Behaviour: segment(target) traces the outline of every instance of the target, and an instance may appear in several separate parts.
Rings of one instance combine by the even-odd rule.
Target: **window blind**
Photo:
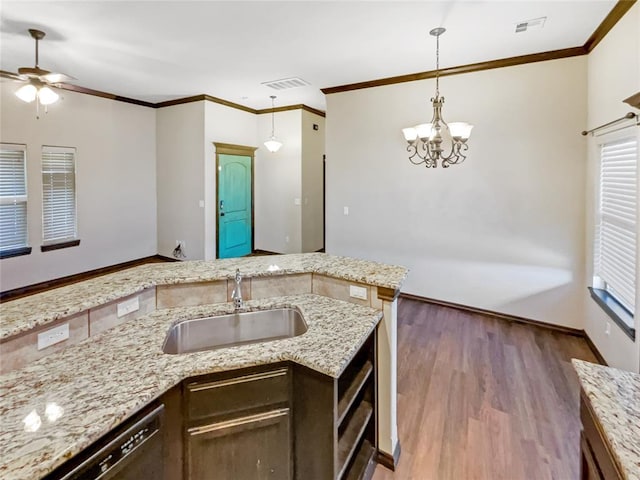
[[[59,242],[77,238],[75,166],[75,149],[60,147],[43,147],[42,156],[43,213],[43,240],[45,244]]]
[[[596,235],[595,273],[604,282],[606,290],[633,314],[635,308],[636,280],[637,192],[637,176],[638,142],[636,136],[602,144],[601,149],[599,218]]]
[[[0,251],[6,251],[27,246],[27,201],[26,178],[26,147],[22,145],[1,144],[0,149]]]

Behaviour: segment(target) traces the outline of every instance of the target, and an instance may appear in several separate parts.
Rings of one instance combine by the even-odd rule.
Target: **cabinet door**
[[[285,408],[187,429],[187,479],[194,480],[291,480],[290,439],[290,410]]]

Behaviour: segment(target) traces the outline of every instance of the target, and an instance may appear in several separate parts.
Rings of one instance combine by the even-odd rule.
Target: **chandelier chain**
[[[440,72],[439,65],[439,39],[440,35],[437,35],[436,38],[436,97],[439,97],[439,76]]]

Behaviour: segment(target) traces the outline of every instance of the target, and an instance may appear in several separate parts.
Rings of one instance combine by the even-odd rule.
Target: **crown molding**
[[[589,54],[616,24],[636,2],[638,0],[619,0],[613,8],[584,44],[584,47]]]
[[[254,114],[258,113],[258,111],[249,107],[212,96],[203,94],[193,96],[166,101],[153,104],[153,108],[159,108],[201,101],[207,101],[233,108]]]
[[[445,76],[461,74],[538,62],[584,55],[590,53],[615,25],[638,0],[619,0],[613,8],[588,39],[583,46],[569,48],[470,64],[443,69],[439,71],[440,76]],[[71,84],[62,84],[58,88],[69,91],[151,108],[160,108],[201,101],[208,101],[254,114],[259,114],[300,109],[326,118],[326,112],[301,104],[258,110],[213,96],[203,94],[155,103],[118,95]],[[436,70],[428,71],[326,88],[320,89],[325,95],[360,89],[435,78]],[[6,71],[0,70],[0,77],[16,80],[16,75]]]
[[[258,114],[264,114],[281,112],[300,109],[308,112],[322,117],[327,117],[325,112],[308,106],[304,104],[296,104],[292,105],[272,108],[263,109],[255,111]]]
[[[582,46],[507,58],[459,66],[440,69],[439,74],[440,77],[481,71],[544,61],[584,55],[586,52]],[[389,85],[427,79],[436,77],[437,70],[416,73],[380,79],[321,89],[324,95],[360,89]]]
[[[638,0],[619,0],[606,17],[582,46],[513,57],[441,69],[440,76],[454,75],[512,66],[584,55],[590,53],[624,15]],[[338,86],[320,89],[325,95],[354,90],[434,78],[435,78],[437,70],[421,72]]]
[[[122,96],[76,85],[70,84],[62,84],[56,88],[63,90],[70,91],[141,106],[157,109],[172,106],[202,101],[207,101],[254,114],[259,114],[292,110],[301,109],[320,116],[325,117],[325,112],[311,107],[304,104],[297,104],[288,106],[278,107],[274,109],[264,109],[258,110],[239,104],[206,94],[197,95],[155,103]],[[9,79],[16,80],[16,75],[0,69],[0,77]]]

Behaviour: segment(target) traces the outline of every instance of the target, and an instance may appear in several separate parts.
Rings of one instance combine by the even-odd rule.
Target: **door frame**
[[[216,243],[215,258],[219,259],[219,173],[219,154],[230,155],[251,157],[251,251],[253,254],[255,247],[254,243],[255,233],[254,211],[255,199],[255,191],[254,187],[255,179],[255,152],[258,147],[247,146],[217,142],[213,142],[215,149],[215,209],[216,223]]]

